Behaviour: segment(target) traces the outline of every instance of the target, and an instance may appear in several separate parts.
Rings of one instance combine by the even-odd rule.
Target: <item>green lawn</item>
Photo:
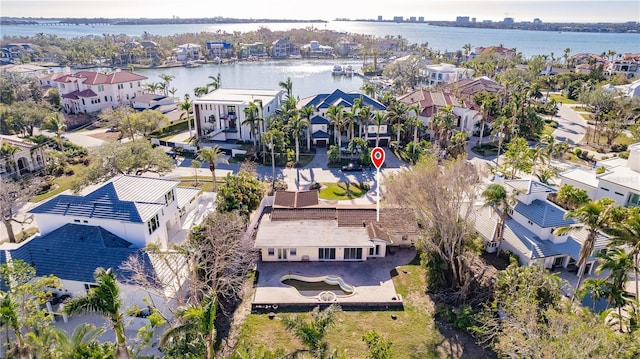
[[[550,99],[554,100],[559,103],[568,104],[577,104],[580,102],[573,100],[567,98],[567,97],[557,94],[551,94],[549,95]]]
[[[85,166],[83,165],[71,165],[74,171],[74,175],[69,176],[65,175],[56,178],[52,181],[58,186],[48,192],[33,197],[29,199],[29,202],[39,202],[45,200],[54,196],[66,190],[70,189],[73,182],[77,177],[78,172]]]
[[[213,182],[211,176],[198,176],[198,185],[196,186],[196,176],[187,176],[185,177],[180,177],[175,179],[181,182],[177,186],[184,187],[189,187],[198,188],[205,192],[213,192]],[[217,178],[218,187],[222,183],[221,178]]]
[[[399,267],[392,278],[397,291],[404,297],[405,311],[347,311],[338,313],[334,324],[329,328],[326,338],[331,350],[336,349],[345,353],[347,358],[364,358],[367,351],[361,335],[373,328],[385,338],[391,341],[395,358],[437,358],[448,357],[442,352],[448,349],[443,337],[436,327],[433,317],[433,304],[424,292],[425,284],[425,271],[418,263]],[[286,331],[281,319],[284,314],[277,314],[274,319],[269,319],[266,314],[250,314],[242,325],[239,340],[254,348],[263,345],[270,350],[283,349],[288,353],[297,348],[303,348],[300,342],[295,339]],[[296,314],[308,319],[308,313]],[[396,320],[392,319],[391,315],[396,315]]]
[[[348,200],[361,197],[365,195],[367,191],[360,188],[357,183],[352,183],[348,184],[344,182],[339,182],[337,183],[322,183],[323,187],[319,190],[319,198],[329,200]]]

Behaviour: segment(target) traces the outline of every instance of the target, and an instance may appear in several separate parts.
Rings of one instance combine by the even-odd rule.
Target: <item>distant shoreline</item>
[[[0,25],[86,25],[107,24],[116,26],[119,25],[157,25],[180,24],[240,24],[263,23],[326,23],[329,21],[318,19],[309,20],[281,19],[246,19],[224,18],[217,17],[215,18],[183,18],[118,18],[14,18],[2,17],[0,20]]]

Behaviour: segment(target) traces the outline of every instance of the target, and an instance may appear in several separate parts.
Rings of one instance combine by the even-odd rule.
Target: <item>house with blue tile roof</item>
[[[61,194],[33,208],[28,212],[34,215],[41,235],[46,235],[67,224],[73,224],[96,227],[100,227],[129,242],[135,248],[141,248],[151,243],[166,249],[172,240],[172,234],[180,231],[187,222],[187,216],[194,210],[198,203],[199,189],[178,187],[179,182],[174,180],[126,175],[116,177],[84,196]]]
[[[585,230],[569,232],[562,235],[557,234],[556,230],[560,228],[575,225],[574,220],[565,218],[566,210],[547,200],[548,194],[556,192],[554,188],[533,180],[523,179],[504,181],[503,185],[515,198],[515,204],[508,212],[501,250],[507,250],[518,256],[521,265],[528,265],[539,263],[550,269],[559,268],[575,268],[582,246],[588,235]],[[497,246],[493,239],[498,225],[499,219],[492,209],[479,205],[476,209],[475,227],[477,232],[487,241],[487,251],[494,252]],[[592,273],[596,259],[593,254],[605,249],[609,238],[603,234],[598,236],[594,250],[588,261],[586,273]]]
[[[299,100],[299,108],[312,106],[314,111],[314,116],[312,119],[312,139],[317,146],[327,146],[330,142],[329,129],[331,125],[327,113],[330,107],[335,106],[343,106],[345,112],[351,112],[356,101],[361,101],[361,106],[370,108],[372,115],[377,111],[386,111],[386,106],[374,99],[366,95],[358,93],[347,93],[338,89],[331,93],[320,94]],[[357,128],[360,124],[356,124],[353,132],[362,133],[366,141],[375,142],[376,136],[376,132],[380,132],[379,136],[381,145],[387,145],[392,137],[387,128],[389,124],[384,124],[379,127],[370,122],[361,124],[362,129]],[[348,131],[345,127],[340,135],[346,140]],[[315,137],[313,134],[322,130]],[[322,127],[326,125],[327,128]],[[314,118],[316,123],[314,124]]]

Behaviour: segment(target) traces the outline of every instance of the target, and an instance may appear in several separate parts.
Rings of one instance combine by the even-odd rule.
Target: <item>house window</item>
[[[296,256],[297,254],[297,249],[295,248],[290,248],[290,256]]]
[[[336,256],[335,257],[336,249],[334,248],[319,248],[319,255],[318,255],[320,260],[335,260]]]
[[[165,197],[165,204],[168,205],[174,201],[174,194],[172,189],[171,191],[167,192],[164,197]]]
[[[344,259],[347,260],[361,260],[362,258],[362,248],[345,248],[344,253]]]
[[[149,220],[148,224],[148,228],[149,234],[152,234],[159,226],[159,219],[157,214]]]
[[[640,196],[639,194],[631,193],[627,202],[628,205],[636,206],[640,206]]]
[[[268,256],[273,256],[275,255],[275,251],[274,248],[268,248]]]
[[[617,195],[620,196],[624,196],[622,193],[618,192],[613,192]]]
[[[85,283],[84,286],[85,291],[88,292],[89,292],[89,290],[93,288],[97,288],[99,286],[94,284],[89,284]]]
[[[103,92],[104,90],[104,85],[99,85],[98,87],[98,91]]]
[[[81,221],[78,219],[74,219],[75,224],[76,223],[80,223]]]
[[[137,83],[137,87],[141,87],[141,83],[139,80]]]
[[[608,192],[611,191],[609,189],[602,187],[599,188],[601,189]]]
[[[133,83],[128,83],[130,84],[130,88],[133,88]]]

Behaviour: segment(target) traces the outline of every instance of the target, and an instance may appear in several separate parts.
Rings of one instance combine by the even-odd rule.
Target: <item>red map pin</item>
[[[377,169],[381,169],[380,168],[384,162],[385,158],[385,154],[384,150],[380,147],[376,147],[372,150],[371,155],[371,159],[374,165]]]

